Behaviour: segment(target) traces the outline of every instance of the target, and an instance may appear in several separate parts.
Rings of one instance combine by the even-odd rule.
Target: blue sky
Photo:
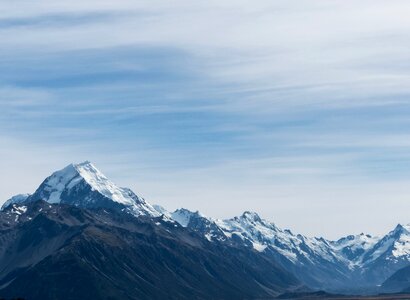
[[[409,223],[410,196],[410,51],[410,3],[406,1],[304,1],[176,1],[171,4],[164,1],[71,1],[65,3],[18,0],[1,4],[0,31],[0,192],[1,202],[17,193],[33,191],[47,175],[71,162],[90,160],[118,184],[130,187],[150,201],[174,209],[181,206],[200,211],[212,217],[230,217],[246,210],[256,210],[265,218],[298,232],[334,238],[344,234],[366,232],[380,234],[390,229],[398,222]]]

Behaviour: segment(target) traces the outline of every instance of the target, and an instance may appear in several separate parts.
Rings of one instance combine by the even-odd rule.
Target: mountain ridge
[[[24,206],[14,204],[0,212],[0,295],[7,298],[22,297],[29,299],[202,299],[248,299],[273,298],[290,289],[294,290],[301,287],[301,283],[291,274],[273,262],[255,252],[250,252],[243,248],[211,243],[201,236],[177,224],[161,217],[136,216],[116,210],[104,208],[81,208],[66,204],[51,204],[41,200],[29,202]]]
[[[245,211],[242,215],[223,220],[210,218],[197,211],[193,211],[183,208],[170,212],[158,205],[152,205],[134,193],[131,189],[118,187],[112,182],[90,162],[87,161],[79,164],[71,164],[47,177],[33,194],[18,195],[8,200],[2,207],[2,212],[8,209],[15,210],[17,220],[22,213],[21,209],[27,204],[41,200],[54,204],[70,205],[87,209],[107,209],[137,217],[162,218],[171,224],[175,222],[181,226],[198,234],[211,243],[233,247],[238,247],[257,252],[289,271],[299,280],[311,288],[337,292],[362,288],[374,290],[398,270],[410,265],[410,226],[398,224],[396,228],[380,238],[364,234],[346,236],[334,241],[318,237],[307,237],[279,227],[273,223],[262,218],[255,212]]]

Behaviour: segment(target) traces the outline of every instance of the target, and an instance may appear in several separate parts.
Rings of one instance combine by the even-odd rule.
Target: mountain
[[[79,164],[71,164],[59,171],[55,172],[44,181],[32,195],[14,197],[6,202],[1,209],[3,209],[13,203],[25,203],[40,200],[44,200],[50,203],[63,203],[85,208],[103,207],[126,211],[137,216],[140,215],[158,216],[161,214],[142,198],[138,196],[130,189],[118,187],[103,174],[91,163],[87,161]]]
[[[89,162],[79,164],[72,164],[48,177],[33,194],[18,195],[8,200],[2,207],[4,226],[3,239],[7,227],[22,230],[19,224],[32,224],[25,210],[30,211],[30,207],[40,200],[44,200],[54,211],[59,207],[72,207],[88,214],[100,220],[102,212],[111,215],[115,220],[106,220],[108,226],[114,225],[114,231],[130,229],[125,224],[117,225],[118,219],[127,218],[136,222],[154,223],[164,238],[169,235],[175,245],[168,248],[178,247],[192,239],[206,251],[202,259],[209,258],[209,254],[233,256],[238,253],[243,256],[236,263],[251,267],[251,260],[259,261],[247,279],[261,283],[260,275],[266,272],[281,274],[276,277],[269,273],[275,279],[270,283],[276,286],[276,281],[281,282],[282,275],[287,279],[276,289],[268,284],[263,283],[263,289],[272,295],[279,291],[287,293],[286,282],[293,286],[295,282],[302,283],[312,290],[323,290],[334,293],[373,293],[380,290],[379,286],[383,284],[388,292],[390,282],[395,282],[400,278],[405,278],[406,267],[410,265],[410,225],[400,225],[380,239],[366,234],[351,235],[332,241],[317,237],[307,237],[279,227],[274,223],[261,218],[257,213],[248,211],[239,216],[222,220],[210,218],[197,211],[193,212],[184,208],[171,212],[158,205],[152,205],[129,189],[118,187]],[[55,236],[55,240],[45,242],[41,249],[33,249],[34,253],[54,254],[70,235],[63,230]],[[27,268],[25,257],[10,261],[8,267],[0,270],[0,276],[12,276],[13,272]],[[88,224],[78,225],[71,217],[60,225],[68,230],[68,226],[73,230]],[[146,252],[145,262],[150,262],[154,257]],[[130,248],[138,246],[126,240],[120,241],[128,244]],[[209,274],[214,275],[203,262],[201,264]],[[195,265],[195,269],[190,270],[192,277],[199,267]],[[5,257],[16,251],[13,247],[8,254],[4,253]],[[226,268],[224,275],[228,278],[231,276]],[[175,264],[176,269],[169,269],[177,274],[179,269]],[[104,253],[109,261],[115,259]],[[266,270],[262,268],[263,264],[272,269]],[[133,261],[134,257],[126,257],[128,261]],[[28,259],[30,268],[34,265]],[[113,235],[109,240],[116,240]],[[99,234],[110,236],[105,232]],[[16,230],[14,237],[19,236]],[[84,253],[78,253],[78,258]]]
[[[365,254],[369,250],[379,241],[379,237],[374,237],[368,234],[362,233],[358,235],[350,235],[342,238],[336,241],[331,243],[336,252],[340,253],[345,259],[349,261],[351,268],[359,265],[362,263],[362,259]]]
[[[174,212],[168,215],[173,219],[183,226],[193,230],[199,233],[203,236],[210,241],[226,242],[228,239],[224,231],[211,219],[203,215],[197,211],[196,212],[192,212],[186,209],[179,209]],[[240,245],[243,246],[243,244]]]
[[[197,232],[211,241],[243,246],[260,252],[277,262],[284,268],[290,271],[300,280],[312,289],[323,289],[334,292],[355,293],[355,292],[366,293],[378,290],[377,286],[399,269],[410,264],[410,243],[409,226],[398,225],[397,228],[381,239],[367,234],[351,235],[342,238],[336,241],[331,241],[321,238],[311,238],[298,234],[294,234],[289,230],[283,230],[272,223],[260,218],[258,214],[253,212],[245,212],[240,216],[225,220],[217,220],[206,217],[198,212],[191,212],[185,209],[180,209],[168,215],[182,225]]]
[[[366,277],[368,281],[373,282],[378,285],[380,285],[396,271],[410,264],[410,225],[403,226],[403,225],[398,224],[395,229],[390,232],[381,239],[363,255],[361,266],[361,273]]]
[[[348,269],[343,258],[337,253],[334,250],[328,241],[320,238],[310,238],[300,235],[295,235],[289,230],[282,230],[273,223],[263,220],[257,213],[247,211],[240,216],[225,220],[215,220],[204,216],[197,212],[191,212],[185,209],[180,209],[169,215],[183,226],[187,227],[197,232],[211,241],[233,245],[239,245],[259,252],[264,255],[277,262],[284,268],[291,271],[297,278],[312,288],[337,288],[345,285],[348,280]]]
[[[29,299],[211,299],[252,299],[271,298],[289,290],[295,290],[301,286],[300,282],[292,275],[274,262],[256,252],[240,247],[236,247],[210,242],[205,238],[186,228],[164,217],[136,216],[113,209],[103,208],[93,208],[87,209],[65,204],[52,204],[42,201],[31,201],[23,205],[13,204],[0,212],[0,295],[7,298],[22,297]]]

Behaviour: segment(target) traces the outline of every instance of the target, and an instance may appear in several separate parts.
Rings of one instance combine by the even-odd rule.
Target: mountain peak
[[[256,212],[246,211],[242,214],[242,216],[241,217],[245,219],[250,220],[256,222],[261,222],[261,218],[260,217]]]
[[[90,163],[92,162],[87,160],[85,161],[84,161],[80,163],[76,164],[72,164],[72,165],[77,166],[92,166],[94,167],[92,163]]]
[[[192,218],[207,218],[198,211],[196,211],[194,212],[184,208],[182,208],[178,209],[170,214],[171,218],[178,222],[181,226],[186,227],[187,227]]]
[[[107,177],[101,172],[89,161],[84,161],[84,162],[76,164],[72,164],[69,166],[71,166],[83,177],[90,176],[94,176],[107,180]]]
[[[126,203],[130,201],[119,201],[118,192],[115,185],[90,162],[87,161],[77,164],[72,163],[60,170],[55,172],[44,181],[37,191],[33,194],[33,198],[39,198],[34,200],[44,199],[51,203],[60,203],[62,200],[63,194],[65,190],[70,190],[79,184],[83,180],[94,190],[100,192],[105,196],[117,196],[112,198],[113,201]]]
[[[406,225],[398,224],[393,231],[393,233],[397,234],[410,233],[410,224],[408,225]]]
[[[121,188],[116,185],[111,181],[90,162],[86,161],[79,164],[73,164],[73,166],[77,172],[79,176],[85,180],[92,188],[100,193],[104,196],[111,199],[116,202],[126,205],[132,205],[135,201],[134,196],[131,190],[127,188]]]
[[[144,199],[137,196],[133,191],[128,188],[123,188],[116,185],[111,181],[88,160],[78,164],[73,163],[47,177],[39,187],[34,194],[28,197],[24,202],[30,202],[38,200],[44,200],[50,203],[64,203],[86,208],[103,207],[117,209],[125,209],[135,215],[142,215],[159,216],[160,214],[148,203]]]

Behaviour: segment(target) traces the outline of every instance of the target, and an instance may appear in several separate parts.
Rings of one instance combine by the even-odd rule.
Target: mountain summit
[[[47,177],[34,194],[25,196],[25,198],[21,196],[12,198],[5,203],[2,208],[3,209],[15,203],[24,203],[42,200],[52,203],[59,203],[72,205],[85,208],[94,208],[101,207],[118,209],[127,211],[137,216],[141,215],[158,216],[161,214],[142,198],[136,195],[131,189],[119,187],[112,182],[89,161],[78,164],[71,164],[61,170],[54,172],[51,176]]]

